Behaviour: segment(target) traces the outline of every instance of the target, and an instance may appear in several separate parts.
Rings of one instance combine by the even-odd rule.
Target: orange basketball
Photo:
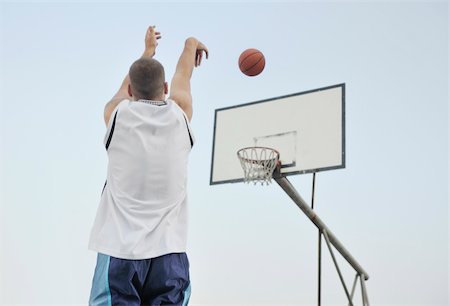
[[[261,73],[265,66],[265,59],[263,54],[257,49],[252,48],[246,50],[240,55],[239,60],[239,68],[245,75],[250,76],[255,76]]]

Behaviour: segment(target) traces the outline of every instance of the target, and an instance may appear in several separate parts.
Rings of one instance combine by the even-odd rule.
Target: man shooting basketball
[[[188,156],[194,142],[190,124],[192,116],[192,101],[190,84],[193,68],[201,64],[203,53],[208,57],[208,49],[195,38],[188,38],[178,62],[171,84],[169,99],[165,99],[169,91],[162,64],[152,58],[161,35],[154,27],[148,27],[145,38],[145,50],[143,56],[132,64],[118,92],[105,107],[104,118],[107,128],[104,141],[108,156],[107,180],[103,189],[89,244],[89,249],[99,252],[88,305],[187,305],[190,295],[189,264],[186,252],[187,228],[187,170]]]

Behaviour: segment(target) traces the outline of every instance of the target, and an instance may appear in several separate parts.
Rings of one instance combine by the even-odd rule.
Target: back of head
[[[157,100],[164,96],[164,92],[165,74],[164,69],[160,62],[149,57],[144,57],[135,61],[131,66],[129,72],[130,82],[132,95],[136,100],[140,99]]]

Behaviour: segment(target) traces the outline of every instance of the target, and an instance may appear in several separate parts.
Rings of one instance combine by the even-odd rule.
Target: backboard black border
[[[304,174],[311,173],[340,169],[345,168],[346,163],[345,154],[346,151],[345,132],[345,83],[338,84],[329,86],[306,91],[285,95],[271,98],[237,105],[221,108],[215,110],[214,120],[213,137],[213,144],[211,160],[210,181],[210,185],[216,185],[220,184],[233,183],[244,182],[244,179],[239,179],[219,181],[213,182],[213,174],[215,146],[216,127],[217,117],[217,113],[224,110],[248,106],[250,105],[276,100],[296,96],[307,94],[320,91],[327,90],[340,87],[342,90],[342,145],[343,148],[342,153],[342,164],[337,166],[312,169],[305,170],[282,174],[285,176]]]

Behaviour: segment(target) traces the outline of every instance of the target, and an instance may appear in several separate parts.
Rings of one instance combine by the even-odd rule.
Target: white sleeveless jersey
[[[170,253],[186,251],[188,213],[187,208],[187,171],[188,157],[194,141],[189,122],[181,108],[173,100],[168,100],[164,103],[146,100],[134,101],[124,100],[113,110],[104,140],[108,156],[108,164],[107,177],[90,237],[89,248],[97,252],[124,259],[141,259],[152,258]]]

